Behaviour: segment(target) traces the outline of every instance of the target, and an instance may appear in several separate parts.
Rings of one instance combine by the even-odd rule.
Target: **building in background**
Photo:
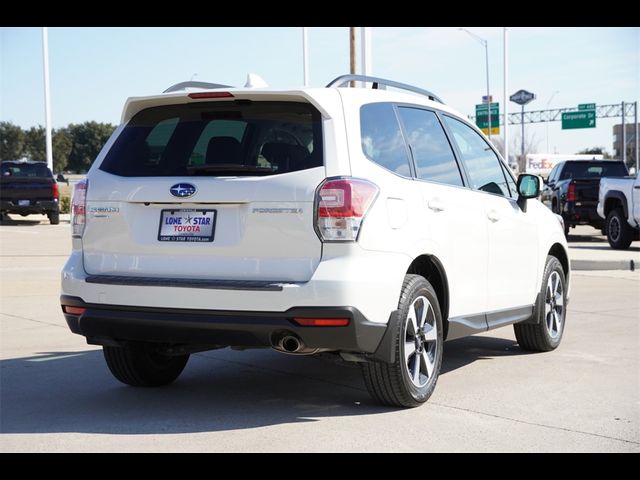
[[[635,152],[635,125],[632,123],[625,123],[627,164],[628,167],[636,165]],[[622,160],[623,155],[622,144],[622,124],[617,124],[613,126],[613,156],[615,159]]]

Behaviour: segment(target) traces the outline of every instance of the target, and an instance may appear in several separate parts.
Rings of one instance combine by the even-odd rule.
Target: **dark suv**
[[[0,165],[0,218],[4,218],[7,213],[13,213],[25,216],[32,214],[47,214],[51,224],[59,224],[59,193],[58,186],[51,171],[44,162],[19,161],[3,161]]]

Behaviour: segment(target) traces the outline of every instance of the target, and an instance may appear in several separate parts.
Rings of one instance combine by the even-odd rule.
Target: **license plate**
[[[29,206],[30,204],[30,200],[18,200],[18,205],[21,206]]]
[[[158,241],[187,242],[213,242],[214,238],[217,210],[211,210],[183,209],[173,210],[161,210],[160,226],[158,236]]]

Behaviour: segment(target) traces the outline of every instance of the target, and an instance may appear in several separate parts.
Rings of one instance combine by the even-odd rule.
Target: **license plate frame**
[[[217,209],[162,209],[160,213],[160,219],[157,240],[163,242],[208,242],[210,243],[214,241],[216,228],[217,214]],[[175,228],[180,226],[189,227],[204,227],[205,231],[207,227],[211,227],[210,233],[199,235],[197,231],[192,231],[176,232]],[[191,221],[203,217],[209,219],[209,223],[203,225],[199,224],[192,224]],[[189,218],[188,223],[176,222],[178,218],[182,219]],[[165,220],[167,218],[175,218],[169,223]],[[174,233],[171,233],[170,227],[174,227]]]

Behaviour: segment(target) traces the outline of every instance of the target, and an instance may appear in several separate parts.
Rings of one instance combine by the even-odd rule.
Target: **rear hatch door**
[[[147,108],[137,113],[124,128],[98,168],[91,172],[87,194],[87,223],[83,237],[84,265],[88,274],[137,277],[300,282],[309,280],[321,258],[321,244],[313,228],[315,189],[324,177],[320,113],[309,104],[301,102],[242,101],[224,100]]]

